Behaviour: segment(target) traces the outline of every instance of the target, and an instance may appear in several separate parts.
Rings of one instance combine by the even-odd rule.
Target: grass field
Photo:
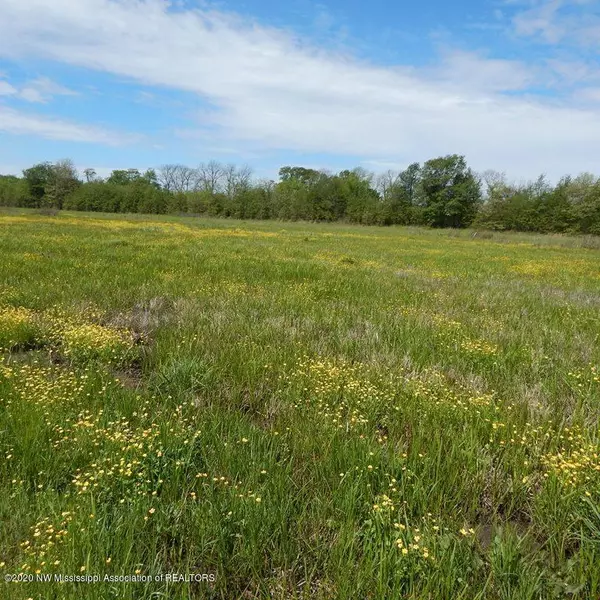
[[[600,251],[591,240],[559,237],[302,224],[62,214],[54,217],[7,210],[0,214],[0,495],[0,572],[22,580],[0,585],[2,599],[179,599],[196,598],[491,599],[600,598]],[[47,575],[100,576],[100,583],[30,581]],[[147,579],[134,582],[104,581],[105,576]]]

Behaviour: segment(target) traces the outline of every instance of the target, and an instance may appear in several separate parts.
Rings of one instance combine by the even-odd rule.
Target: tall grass
[[[600,597],[600,319],[600,263],[597,251],[571,237],[501,234],[484,237],[438,231],[189,219],[60,214],[54,217],[8,210],[0,216],[0,572],[26,581],[2,584],[2,599],[233,598],[594,599]],[[35,582],[46,574],[99,576],[101,582]],[[106,575],[145,579],[137,582],[103,581]]]

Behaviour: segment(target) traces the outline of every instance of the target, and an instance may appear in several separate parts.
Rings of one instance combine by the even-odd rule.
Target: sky
[[[257,177],[275,178],[281,165],[297,165],[334,171],[360,166],[374,172],[403,169],[409,164],[448,154],[462,154],[476,172],[492,169],[505,173],[510,181],[534,180],[542,173],[555,182],[564,174],[600,173],[600,0],[394,0],[46,0],[0,0],[0,174],[16,173],[37,162],[71,158],[80,170],[91,166],[102,176],[117,168],[154,168],[175,162],[193,166],[210,160],[251,166]]]

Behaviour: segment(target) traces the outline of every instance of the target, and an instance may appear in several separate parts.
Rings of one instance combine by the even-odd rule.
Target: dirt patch
[[[143,374],[141,368],[135,365],[130,368],[126,369],[113,371],[113,376],[125,389],[136,390],[140,389],[143,385]]]
[[[115,327],[128,329],[134,333],[140,341],[150,338],[157,328],[171,321],[175,316],[175,309],[173,301],[165,297],[159,296],[137,304],[129,311],[115,315],[109,320],[109,324]]]
[[[52,360],[49,352],[38,348],[28,348],[26,349],[20,349],[4,353],[0,353],[0,356],[4,356],[8,365],[13,364],[34,364],[46,367],[51,365],[53,361]]]
[[[532,547],[539,549],[543,545],[531,535],[531,521],[528,515],[522,514],[517,514],[508,519],[504,520],[500,517],[496,519],[485,519],[479,522],[477,529],[477,536],[480,546],[483,551],[487,551],[491,546],[499,530],[507,527],[513,530],[520,539],[529,536]]]
[[[42,207],[37,210],[35,214],[48,217],[54,217],[58,216],[60,211],[56,208],[50,207]]]

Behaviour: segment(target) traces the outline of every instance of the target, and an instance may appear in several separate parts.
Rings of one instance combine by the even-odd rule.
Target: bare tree
[[[593,190],[600,182],[600,178],[588,172],[585,172],[580,174],[573,179],[569,178],[568,182],[564,182],[567,186],[567,194],[570,202],[575,205],[582,204]]]
[[[237,168],[234,164],[229,164],[224,167],[223,171],[224,171],[223,175],[225,182],[225,192],[228,197],[232,198],[235,193],[236,184]]]
[[[200,164],[197,170],[198,176],[198,187],[203,190],[208,191],[212,194],[214,194],[221,191],[225,174],[225,169],[221,164],[212,160],[209,162]]]
[[[195,187],[197,183],[198,177],[198,173],[196,169],[184,166],[180,173],[180,183],[181,191],[185,192],[192,191]]]
[[[225,183],[225,192],[230,199],[237,193],[242,190],[247,189],[250,185],[252,174],[252,169],[248,166],[244,166],[239,168],[232,164],[230,164],[223,168],[223,176]]]
[[[375,183],[375,188],[380,194],[382,198],[386,198],[389,194],[392,189],[398,184],[399,180],[399,173],[391,170],[389,170],[377,176]]]
[[[489,169],[481,173],[480,177],[483,183],[485,183],[486,188],[485,192],[485,196],[488,200],[497,197],[497,195],[502,193],[503,190],[507,188],[506,176],[504,172],[500,172],[490,169]]]
[[[541,174],[533,183],[532,181],[531,188],[535,198],[539,198],[548,193],[552,190],[552,186],[548,181],[545,174]]]
[[[162,187],[167,190],[173,192],[185,192],[193,190],[197,184],[198,174],[196,170],[187,166],[178,164],[168,164],[160,167],[158,173],[158,180]]]
[[[375,176],[374,173],[362,167],[356,167],[351,171],[361,180],[367,182],[371,184]]]
[[[238,169],[238,184],[244,187],[250,186],[252,178],[252,169],[249,165],[244,165]]]
[[[84,169],[84,175],[86,179],[87,183],[89,183],[96,180],[97,176],[95,169],[91,168],[88,168]]]
[[[54,165],[54,171],[60,176],[71,179],[75,180],[79,179],[77,170],[72,159],[66,158],[57,161]]]
[[[157,171],[157,178],[162,188],[168,191],[174,191],[175,185],[175,173],[179,166],[179,165],[166,164],[159,167]]]

